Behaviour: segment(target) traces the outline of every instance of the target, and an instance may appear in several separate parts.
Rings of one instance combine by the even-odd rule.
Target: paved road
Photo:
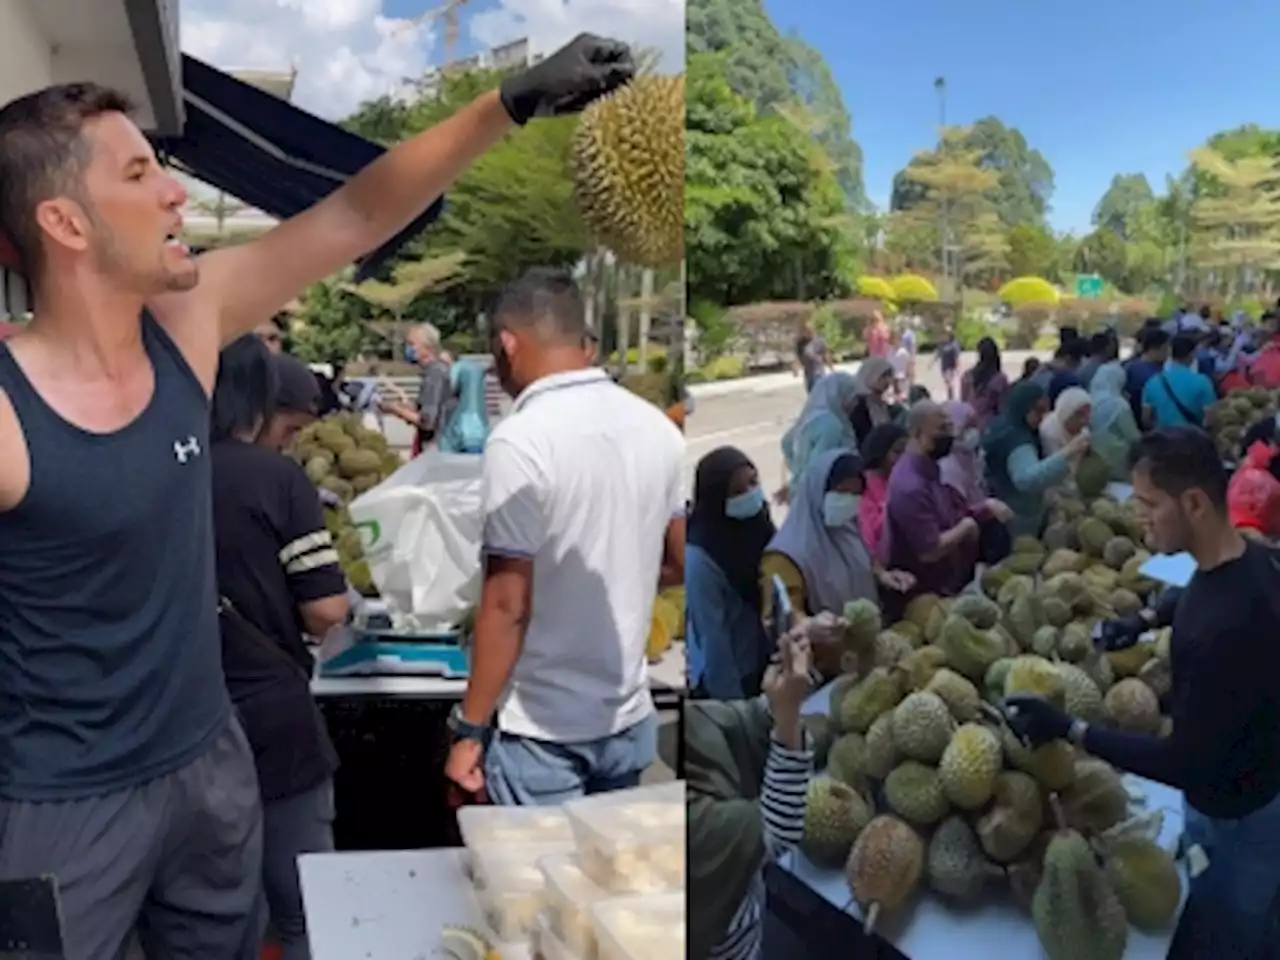
[[[783,481],[783,462],[780,446],[781,438],[802,407],[805,397],[802,380],[789,374],[775,374],[729,383],[710,384],[694,389],[695,410],[687,423],[686,485],[691,494],[693,475],[697,462],[707,453],[720,445],[737,446],[756,463],[767,490],[774,491]],[[924,358],[919,365],[917,380],[930,390],[935,399],[946,399],[939,369],[931,364],[931,358]],[[1004,370],[1011,379],[1021,375],[1022,366],[1031,352],[1011,351],[1003,355]],[[971,366],[977,357],[967,353],[962,356],[961,371]],[[857,371],[857,364],[841,368]]]

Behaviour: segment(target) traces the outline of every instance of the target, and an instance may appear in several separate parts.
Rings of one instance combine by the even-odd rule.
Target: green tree
[[[1194,168],[1211,177],[1221,187],[1220,191],[1197,197],[1190,210],[1197,230],[1195,244],[1197,265],[1214,270],[1221,278],[1218,289],[1230,296],[1255,289],[1264,272],[1280,270],[1280,171],[1271,156],[1248,156],[1232,161],[1210,148],[1204,147],[1192,152]]]
[[[1008,230],[1008,242],[1009,248],[1008,265],[1011,276],[1038,276],[1048,278],[1056,271],[1058,250],[1055,238],[1044,227],[1034,224],[1020,224]]]
[[[405,259],[422,260],[456,252],[467,255],[467,279],[442,294],[464,316],[475,316],[496,288],[531,266],[572,267],[591,246],[575,201],[567,169],[575,122],[573,118],[543,120],[514,131],[482,157],[448,191],[443,216],[405,249]],[[446,77],[439,93],[403,107],[380,100],[365,105],[344,123],[351,131],[388,143],[403,139],[438,123],[500,82],[502,74],[495,71],[474,71]]]
[[[969,130],[958,128],[944,130],[939,150],[920,152],[903,171],[904,178],[923,187],[923,196],[909,210],[901,211],[897,219],[900,227],[909,229],[945,223],[957,262],[952,275],[964,279],[976,279],[1007,269],[1008,244],[996,205],[995,193],[1000,181],[999,172],[981,166],[981,151],[967,146]]]
[[[1009,227],[1021,224],[1042,224],[1053,189],[1054,180],[1052,168],[1040,152],[1030,147],[1022,133],[1016,128],[1006,126],[996,117],[986,117],[960,133],[952,132],[951,136],[958,139],[950,148],[971,151],[976,166],[995,175],[996,181],[990,191],[990,200],[1001,222]],[[894,178],[890,206],[893,211],[908,211],[927,201],[927,187],[903,169]],[[918,155],[914,163],[925,163],[931,150]]]
[[[1075,253],[1074,267],[1077,272],[1098,274],[1108,282],[1119,287],[1124,280],[1127,263],[1127,252],[1123,241],[1110,229],[1098,229],[1086,236],[1080,243]]]
[[[1155,195],[1144,174],[1116,174],[1092,213],[1093,226],[1110,230],[1123,240],[1128,242],[1135,238],[1142,211],[1155,203]]]
[[[775,299],[810,299],[841,292],[848,244],[839,227],[845,208],[844,195],[813,140],[797,136],[793,120],[779,114],[759,116],[751,102],[733,92],[725,72],[726,55],[694,54],[688,58],[686,73],[686,250],[689,301],[728,305]]]
[[[291,351],[306,363],[343,363],[367,350],[376,349],[378,337],[363,323],[367,309],[361,301],[347,293],[341,278],[334,278],[311,286],[302,296],[300,312],[295,318],[289,333]]]
[[[863,152],[851,135],[851,119],[844,103],[843,96],[825,60],[819,52],[796,37],[787,39],[792,62],[789,80],[794,97],[814,116],[816,123],[811,134],[833,163],[835,177],[843,190],[849,210],[860,211],[867,207],[863,172]]]

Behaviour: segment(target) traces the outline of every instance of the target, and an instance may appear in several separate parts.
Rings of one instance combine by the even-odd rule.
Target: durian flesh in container
[[[684,891],[672,893],[615,898],[600,901],[591,909],[598,941],[598,960],[686,960],[686,900]]]
[[[595,883],[583,870],[575,856],[544,856],[538,864],[544,878],[545,914],[551,930],[566,947],[587,960],[596,956],[596,940],[589,910],[593,904],[611,895]]]
[[[686,818],[684,782],[676,782],[594,795],[565,804],[565,811],[575,834],[579,863],[584,871],[597,885],[614,894],[651,893],[683,888],[685,884]]]

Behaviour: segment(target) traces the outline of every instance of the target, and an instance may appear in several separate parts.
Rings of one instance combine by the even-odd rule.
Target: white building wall
[[[4,103],[22,94],[54,83],[54,69],[51,45],[32,14],[31,7],[25,2],[0,2],[0,103]]]

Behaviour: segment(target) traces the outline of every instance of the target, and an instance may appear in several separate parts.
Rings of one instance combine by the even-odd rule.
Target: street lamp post
[[[949,231],[947,201],[944,195],[939,204],[940,218],[939,229],[940,261],[944,290],[950,290]],[[934,88],[937,95],[939,116],[938,139],[938,149],[940,157],[945,145],[946,109],[946,77],[938,76],[934,82]]]

